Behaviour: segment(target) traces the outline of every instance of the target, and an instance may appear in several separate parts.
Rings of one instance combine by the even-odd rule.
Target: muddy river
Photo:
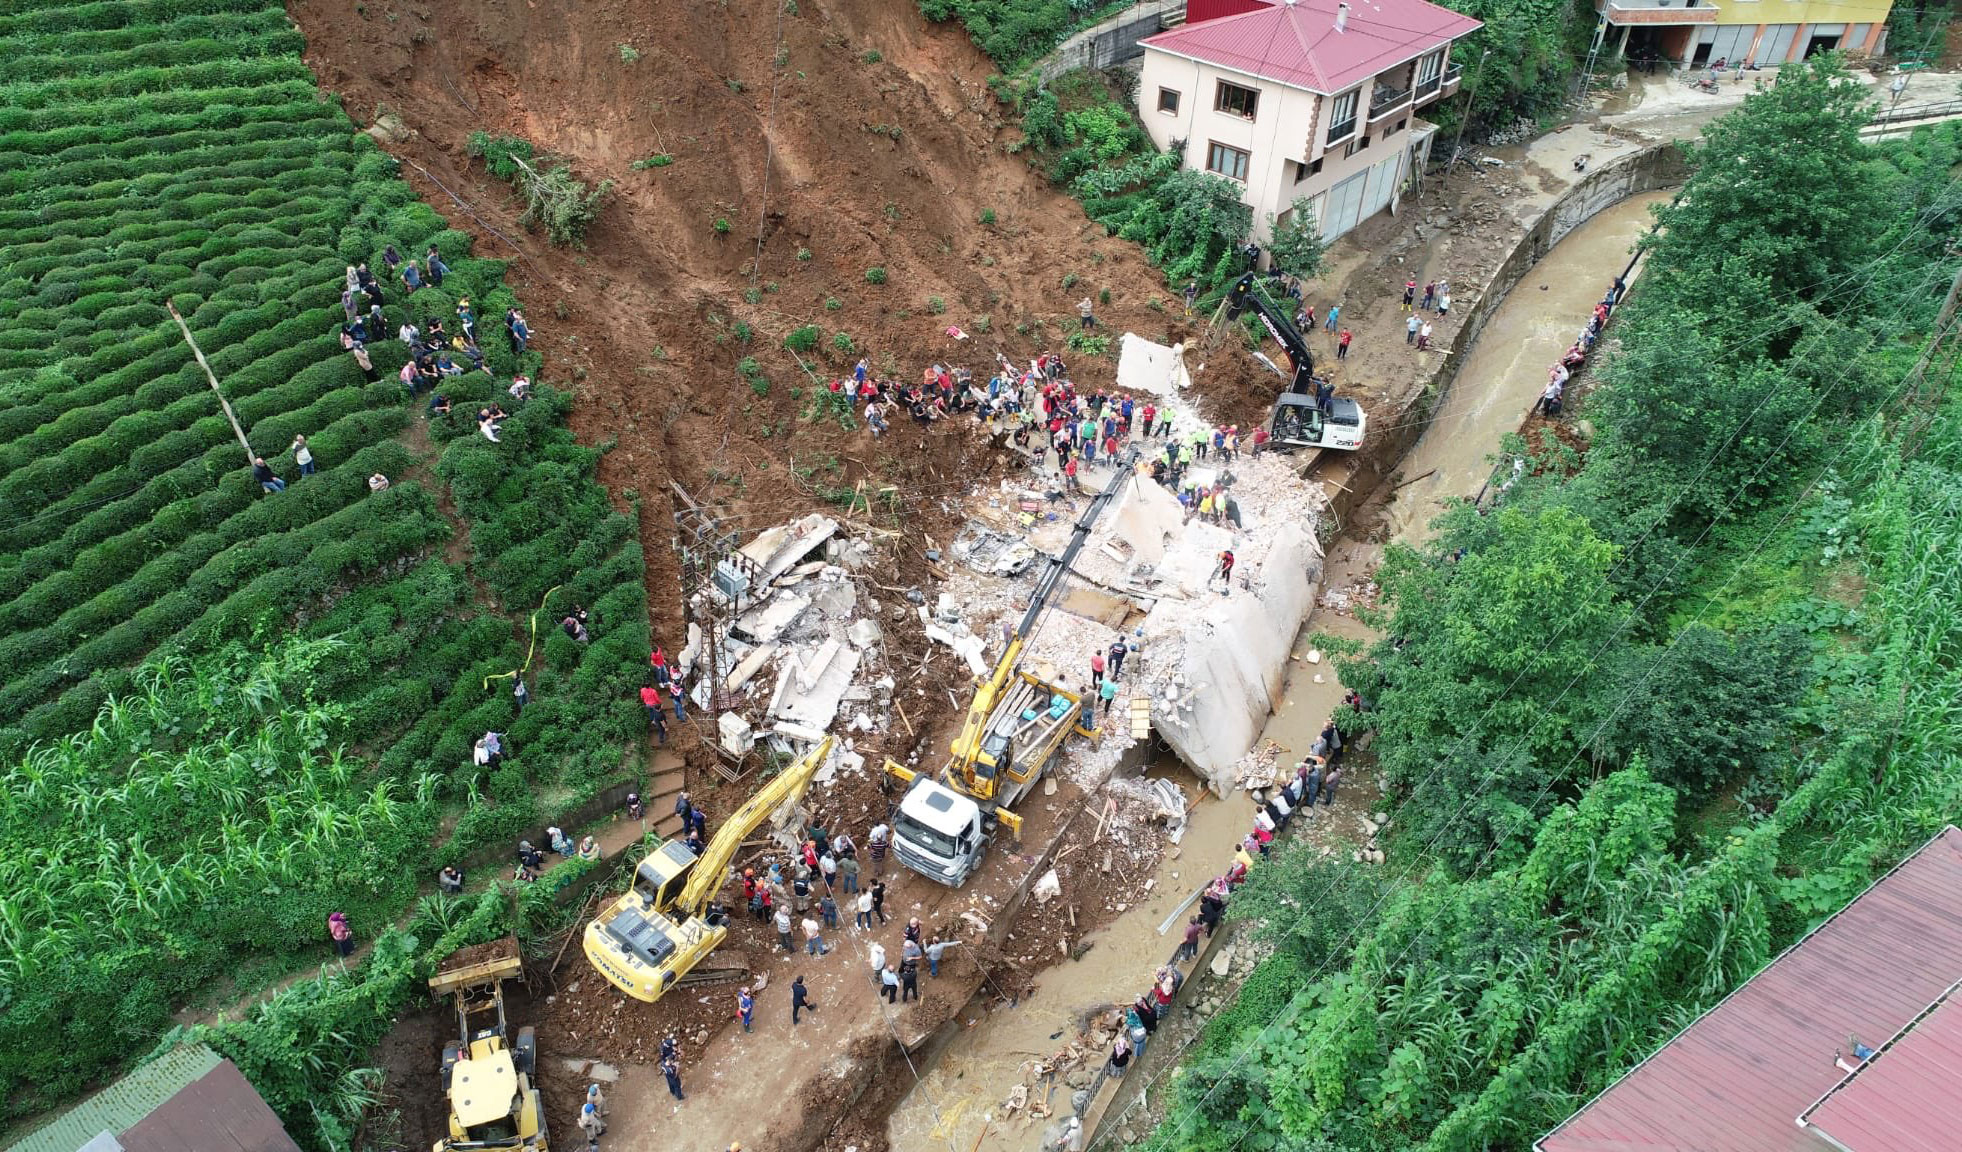
[[[1506,433],[1515,431],[1544,388],[1551,363],[1572,344],[1591,309],[1627,262],[1635,242],[1654,222],[1648,207],[1669,200],[1670,192],[1634,196],[1602,212],[1569,234],[1534,267],[1488,320],[1432,424],[1404,460],[1399,471],[1412,482],[1398,492],[1388,512],[1395,536],[1415,543],[1428,536],[1429,522],[1445,498],[1475,495],[1492,472],[1491,458]]]
[[[1197,887],[1224,870],[1250,823],[1252,804],[1238,792],[1222,801],[1208,796],[1198,804],[1183,842],[1160,863],[1152,888],[1104,928],[1087,937],[1088,951],[1041,974],[1037,996],[1015,1007],[967,1007],[960,1018],[966,1029],[945,1048],[890,1117],[889,1136],[894,1148],[1038,1152],[1046,1126],[1020,1115],[1004,1119],[1001,1104],[1023,1077],[1025,1062],[1050,1056],[1085,1017],[1148,987],[1153,972],[1175,949],[1183,919],[1173,914]],[[1651,219],[1647,208],[1667,195],[1639,195],[1602,212],[1567,236],[1535,267],[1489,320],[1433,424],[1412,449],[1400,469],[1406,478],[1430,474],[1399,492],[1390,512],[1393,530],[1404,539],[1421,540],[1441,499],[1478,492],[1504,434],[1515,430],[1542,388],[1548,366],[1571,340]],[[1341,688],[1329,663],[1314,661],[1308,634],[1320,632],[1366,638],[1369,632],[1351,616],[1317,612],[1297,640],[1283,699],[1263,734],[1286,750],[1283,760],[1302,756],[1340,697]],[[1331,587],[1365,575],[1377,551],[1342,539],[1328,557]],[[1199,789],[1195,777],[1169,763],[1152,769],[1176,778],[1190,796]],[[1351,795],[1375,795],[1374,781],[1362,777],[1348,782]],[[1059,1116],[1068,1113],[1067,1087],[1059,1087],[1050,1105]]]

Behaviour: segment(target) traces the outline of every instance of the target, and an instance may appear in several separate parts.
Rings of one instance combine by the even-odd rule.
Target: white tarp
[[[1169,396],[1191,386],[1192,381],[1183,360],[1183,345],[1164,346],[1145,339],[1128,331],[1121,337],[1116,386],[1123,391]]]
[[[1274,540],[1257,573],[1238,572],[1230,597],[1201,591],[1199,603],[1162,599],[1145,619],[1144,642],[1148,651],[1182,648],[1182,661],[1173,685],[1153,697],[1154,726],[1180,757],[1222,795],[1233,787],[1232,766],[1259,737],[1283,687],[1292,642],[1310,610],[1322,570],[1322,553],[1307,524],[1289,521],[1276,526]],[[1251,588],[1239,588],[1238,577],[1252,575]],[[1181,585],[1191,577],[1181,571]]]

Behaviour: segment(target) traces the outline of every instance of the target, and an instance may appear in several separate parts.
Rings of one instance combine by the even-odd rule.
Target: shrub
[[[943,314],[946,310],[945,300],[938,296],[928,296],[926,305],[927,310],[930,314],[937,315]]]
[[[619,56],[624,63],[631,64],[637,62],[641,54],[630,44],[621,42],[618,46]]]
[[[786,348],[796,352],[810,352],[816,348],[822,332],[817,325],[804,325],[794,330],[785,337],[783,343]]]
[[[883,267],[874,266],[867,269],[864,274],[864,279],[869,283],[875,285],[884,285],[887,281],[887,273]]]
[[[833,346],[838,352],[849,354],[854,350],[854,344],[852,339],[845,331],[836,331],[832,339]]]

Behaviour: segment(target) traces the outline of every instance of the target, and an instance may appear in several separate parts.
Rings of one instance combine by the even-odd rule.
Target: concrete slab
[[[830,728],[861,660],[858,648],[827,641],[833,652],[808,688],[803,687],[801,673],[803,661],[794,656],[786,662],[786,670],[771,712],[775,719],[808,726],[822,732]]]

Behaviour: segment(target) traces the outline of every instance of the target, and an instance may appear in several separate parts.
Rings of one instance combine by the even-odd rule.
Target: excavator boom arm
[[[1242,276],[1229,291],[1227,313],[1228,320],[1236,320],[1249,308],[1254,309],[1269,332],[1282,347],[1288,357],[1293,374],[1287,391],[1298,393],[1312,393],[1313,359],[1305,341],[1289,319],[1267,302],[1257,290],[1255,273],[1250,271]]]
[[[827,736],[802,757],[760,788],[724,823],[694,866],[688,881],[676,903],[675,911],[682,916],[697,916],[722,886],[725,873],[733,861],[741,845],[768,816],[786,801],[799,797],[827,758],[833,745],[833,737]]]
[[[1002,694],[1017,669],[1027,639],[1051,599],[1060,588],[1098,519],[1126,483],[1134,479],[1133,467],[1140,451],[1133,445],[1114,464],[1115,472],[1107,485],[1093,497],[1077,519],[1067,545],[1059,555],[1048,559],[1031,596],[1030,604],[988,680],[978,685],[959,736],[953,743],[950,770],[972,788],[974,766],[980,756],[989,721]]]

